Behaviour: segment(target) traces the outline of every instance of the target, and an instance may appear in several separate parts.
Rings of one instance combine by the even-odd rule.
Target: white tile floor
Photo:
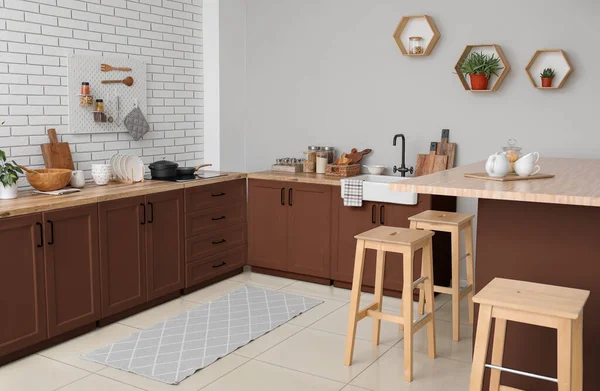
[[[343,363],[350,291],[337,288],[247,272],[242,274],[61,344],[0,368],[0,391],[98,391],[102,390],[121,391],[187,391],[210,390],[272,391],[335,390],[351,391],[408,390],[416,391],[441,389],[451,391],[467,389],[470,372],[471,334],[466,306],[461,306],[461,343],[452,342],[451,305],[447,294],[435,297],[438,359],[432,360],[427,357],[425,328],[415,335],[414,380],[411,384],[403,381],[403,351],[402,334],[396,325],[382,322],[381,346],[371,346],[371,320],[364,320],[359,323],[353,366],[345,367]],[[324,303],[218,361],[175,386],[154,381],[147,378],[80,359],[79,355],[101,347],[141,329],[241,287],[245,283],[297,293],[322,299]],[[383,304],[386,311],[399,313],[400,299],[386,297]],[[363,306],[372,300],[372,295],[362,294]]]

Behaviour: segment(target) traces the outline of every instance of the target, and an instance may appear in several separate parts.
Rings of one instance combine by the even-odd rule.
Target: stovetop
[[[165,179],[153,178],[149,175],[145,176],[145,180],[159,180],[173,182],[182,183],[195,181],[220,177],[227,176],[227,174],[207,173],[197,174],[195,176],[175,178]]]

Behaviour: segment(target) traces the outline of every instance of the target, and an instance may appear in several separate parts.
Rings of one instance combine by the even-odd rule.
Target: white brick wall
[[[35,167],[43,167],[40,144],[47,142],[46,130],[55,127],[61,141],[69,142],[77,169],[85,170],[88,177],[92,163],[103,163],[116,152],[140,155],[146,164],[164,158],[189,166],[201,163],[203,159],[203,89],[202,0],[0,0],[0,122],[6,121],[5,127],[0,128],[0,148],[20,164]],[[81,135],[68,133],[67,61],[66,56],[70,53],[90,55],[121,56],[147,61],[148,78],[148,120],[152,129],[142,140],[133,141],[127,133]],[[28,185],[24,178],[19,181],[21,186]]]

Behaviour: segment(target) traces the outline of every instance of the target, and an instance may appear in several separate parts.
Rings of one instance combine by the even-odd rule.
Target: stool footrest
[[[378,304],[376,303],[372,303],[372,304],[364,308],[358,312],[356,322],[357,320],[357,322],[370,315],[368,315],[368,312],[374,310],[378,307]]]
[[[490,364],[485,364],[485,367],[495,370],[501,371],[519,375],[538,379],[543,380],[550,382],[558,383],[558,379],[536,374],[531,373],[502,367]]]
[[[428,278],[427,276],[423,276],[413,282],[413,289],[416,288],[421,288],[420,285],[424,284],[424,283]]]
[[[366,317],[382,320],[404,325],[405,324],[403,316],[386,313],[372,309],[372,307],[376,307],[376,302],[374,304],[364,309],[359,312],[359,319]],[[427,312],[422,315],[418,315],[413,322],[413,332],[417,331],[421,328],[426,325],[431,318],[431,313]],[[361,317],[361,316],[364,311],[365,315]]]
[[[452,287],[447,287],[434,285],[434,292],[439,293],[443,293],[451,295],[453,294],[453,290]],[[473,287],[472,285],[467,285],[469,286],[461,287],[460,290],[460,298],[461,300],[472,291]]]

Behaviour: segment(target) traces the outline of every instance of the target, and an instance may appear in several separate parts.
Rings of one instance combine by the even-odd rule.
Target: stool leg
[[[346,344],[346,349],[344,362],[346,366],[350,366],[352,363],[353,352],[354,348],[357,322],[357,317],[359,310],[361,290],[363,274],[365,253],[365,244],[364,240],[358,240],[357,243],[355,260],[354,273],[351,297],[350,306],[348,328]]]
[[[572,391],[583,391],[583,314],[581,314],[577,320],[575,320],[573,327],[573,357],[572,380]]]
[[[478,322],[477,326],[475,343],[469,391],[482,391],[485,366],[489,341],[491,321],[492,307],[488,305],[480,305]]]
[[[558,350],[557,355],[558,391],[572,391],[572,361],[573,353],[572,349],[573,329],[573,321],[570,319],[560,319],[557,334],[557,342]]]
[[[472,219],[464,229],[465,239],[465,245],[467,254],[466,261],[466,266],[467,282],[471,287],[471,291],[468,295],[469,317],[469,322],[472,326],[474,318],[474,308],[473,297],[475,288],[474,287],[474,253],[473,236],[473,232]]]
[[[428,356],[431,358],[436,358],[435,322],[434,297],[433,281],[434,281],[433,261],[432,250],[432,241],[431,238],[423,250],[423,263],[422,261],[423,271],[422,273],[428,277],[424,283],[424,289],[425,303],[427,308],[427,312],[431,314],[431,321],[427,324],[428,344]]]
[[[495,325],[492,349],[492,355],[491,364],[498,366],[502,366],[505,343],[506,330],[507,324],[507,320],[505,319],[495,318]],[[500,383],[501,371],[495,370],[491,370],[490,387],[490,391],[500,391]]]
[[[383,284],[384,280],[385,260],[386,253],[381,250],[377,250],[376,273],[374,292],[374,301],[378,306],[374,309],[377,311],[382,311]],[[380,335],[381,320],[379,319],[373,318],[372,341],[373,345],[379,345]]]
[[[406,382],[411,382],[413,378],[413,307],[412,303],[413,269],[413,261],[414,257],[413,252],[410,251],[403,253],[403,301],[408,300],[403,306],[404,338],[404,375]]]
[[[452,271],[452,309],[453,317],[452,315],[453,329],[453,340],[458,342],[460,339],[460,254],[460,242],[459,238],[460,232],[458,229],[454,229],[451,233]]]
[[[424,291],[423,289],[419,289],[419,295],[418,310],[419,315],[423,315],[425,311],[425,296]],[[411,220],[410,225],[410,229],[418,229],[417,227],[417,223]],[[423,269],[423,263],[422,265],[422,269],[421,276],[424,276]],[[401,314],[402,312],[402,306],[401,308]]]

